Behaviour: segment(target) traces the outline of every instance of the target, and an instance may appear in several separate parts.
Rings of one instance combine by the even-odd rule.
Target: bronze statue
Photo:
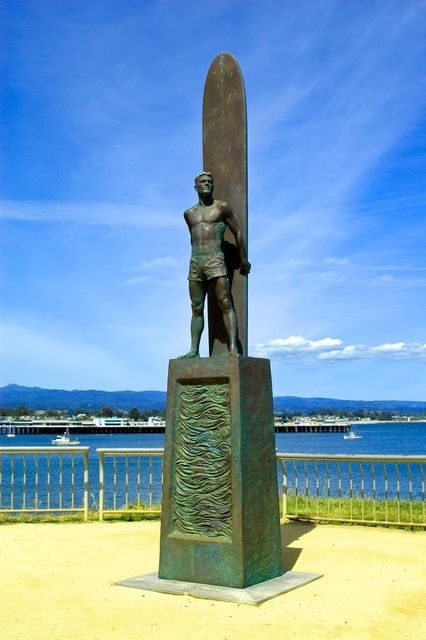
[[[169,362],[160,559],[158,576],[132,579],[120,583],[171,593],[187,593],[256,604],[285,590],[288,571],[283,576],[270,360],[247,356],[247,274],[251,271],[247,256],[247,146],[246,105],[243,79],[238,63],[232,55],[222,52],[211,63],[206,80],[203,102],[203,166],[211,171],[199,174],[194,180],[199,202],[183,213],[191,236],[192,251],[188,277],[192,311],[190,352]],[[208,309],[209,357],[198,358],[200,341],[204,326],[204,307],[207,298]],[[256,595],[245,589],[269,581]],[[213,174],[215,178],[217,201],[213,197]]]
[[[234,236],[240,259],[240,273],[249,274],[251,266],[247,259],[245,243],[238,223],[229,204],[213,199],[213,176],[206,171],[196,176],[194,186],[199,198],[198,203],[184,212],[184,217],[190,231],[192,250],[188,279],[192,310],[191,329],[191,350],[180,358],[199,357],[199,345],[204,326],[204,309],[205,299],[208,291],[213,293],[223,314],[223,320],[228,336],[228,353],[238,355],[237,336],[237,320],[232,301],[228,276],[222,246],[224,234],[227,225]]]

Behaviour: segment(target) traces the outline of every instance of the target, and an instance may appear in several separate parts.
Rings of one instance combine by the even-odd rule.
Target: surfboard
[[[213,61],[208,71],[205,83],[203,99],[203,170],[210,172],[214,179],[214,199],[229,202],[240,226],[247,247],[248,226],[247,221],[247,119],[245,89],[241,71],[237,60],[229,53],[220,53]],[[224,240],[224,251],[231,287],[231,292],[238,323],[238,348],[241,355],[247,355],[247,276],[239,274],[239,258],[233,234],[227,228]],[[208,295],[209,355],[222,355],[228,352],[228,337],[223,321],[223,315],[217,304],[214,295]]]

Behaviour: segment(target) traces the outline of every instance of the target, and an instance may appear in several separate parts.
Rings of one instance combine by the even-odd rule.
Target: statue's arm
[[[224,220],[235,237],[236,245],[238,249],[241,263],[240,271],[244,274],[249,274],[251,267],[251,265],[247,257],[247,250],[244,238],[237,220],[230,206],[226,205],[224,208],[223,213]]]
[[[190,221],[189,212],[190,211],[186,210],[183,215],[184,219],[189,231],[191,238],[191,243],[192,241],[192,235],[191,230],[192,226]]]

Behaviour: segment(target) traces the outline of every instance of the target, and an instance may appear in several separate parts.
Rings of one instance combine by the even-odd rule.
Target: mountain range
[[[140,411],[151,410],[164,410],[166,403],[166,392],[153,390],[141,391],[60,390],[21,386],[14,384],[10,384],[0,389],[0,406],[11,408],[23,405],[33,410],[61,410],[73,410],[79,407],[95,411],[105,406],[109,406],[117,410],[129,410],[137,407]],[[354,411],[358,410],[399,412],[412,414],[426,412],[426,401],[407,401],[389,400],[379,401],[345,400],[319,397],[307,398],[292,396],[277,396],[273,398],[275,412],[301,412],[308,413],[317,410],[326,409]]]

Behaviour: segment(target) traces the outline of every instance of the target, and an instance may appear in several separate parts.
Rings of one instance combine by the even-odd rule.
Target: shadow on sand
[[[297,522],[286,522],[281,524],[281,534],[283,561],[283,568],[288,571],[292,569],[296,563],[302,551],[302,547],[289,547],[290,544],[299,539],[304,535],[308,533],[315,528],[315,524],[304,522],[303,523]]]

